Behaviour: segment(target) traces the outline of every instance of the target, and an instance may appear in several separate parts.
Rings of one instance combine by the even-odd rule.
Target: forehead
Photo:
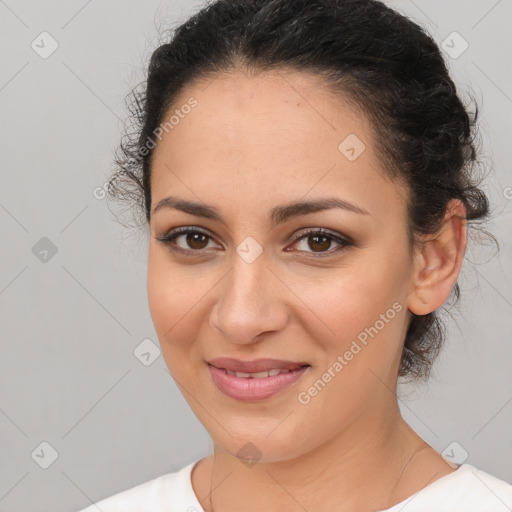
[[[216,136],[221,137],[224,144],[228,144],[231,136],[234,142],[263,141],[265,135],[275,137],[281,135],[273,145],[286,140],[303,136],[310,137],[320,132],[323,137],[328,133],[336,140],[348,129],[359,132],[361,138],[369,139],[372,126],[367,117],[350,98],[339,93],[335,94],[319,76],[287,70],[261,72],[256,75],[239,70],[198,81],[184,88],[176,99],[171,110],[180,109],[193,95],[198,104],[191,113],[189,121],[193,121],[194,127],[205,130],[202,137],[204,141],[215,141]],[[181,126],[190,127],[191,123],[184,122]]]
[[[377,203],[384,203],[383,186],[390,183],[374,148],[373,129],[368,117],[340,95],[335,95],[324,85],[319,77],[290,71],[267,72],[252,76],[239,71],[192,83],[182,91],[174,103],[169,115],[179,114],[179,121],[169,132],[165,132],[154,150],[152,176],[153,204],[177,187],[184,191],[184,184],[211,199],[213,191],[219,198],[223,188],[231,194],[236,190],[239,196],[250,196],[263,202],[273,199],[283,201],[300,198],[313,188],[320,193],[337,191],[351,195],[366,192],[369,200]],[[192,99],[196,102],[195,108],[179,110]]]

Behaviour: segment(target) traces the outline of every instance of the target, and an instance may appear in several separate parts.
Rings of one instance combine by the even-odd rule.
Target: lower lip
[[[220,369],[208,364],[208,367],[213,380],[220,391],[232,398],[243,401],[251,401],[262,400],[273,396],[297,382],[311,367],[306,366],[296,370],[274,376],[259,378],[242,378],[230,375],[224,370]]]

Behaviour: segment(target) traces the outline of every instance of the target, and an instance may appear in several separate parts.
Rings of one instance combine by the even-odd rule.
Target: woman
[[[444,339],[436,312],[458,288],[457,279],[464,258],[468,223],[488,217],[488,202],[471,172],[477,156],[472,142],[476,123],[461,102],[436,44],[419,26],[376,0],[221,0],[211,3],[176,30],[171,41],[152,54],[145,90],[136,96],[134,115],[140,129],[121,144],[120,171],[111,179],[111,195],[135,202],[151,232],[148,268],[148,303],[167,367],[193,411],[212,437],[214,453],[181,469],[96,503],[102,511],[320,511],[495,511],[512,509],[512,486],[468,464],[452,464],[416,434],[401,417],[396,394],[397,378],[425,379]]]

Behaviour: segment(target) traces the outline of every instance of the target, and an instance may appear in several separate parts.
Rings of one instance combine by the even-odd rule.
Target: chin
[[[241,428],[242,432],[236,433],[226,425],[225,426],[232,436],[222,429],[221,436],[210,434],[216,445],[233,457],[238,459],[248,467],[252,467],[255,463],[270,463],[290,460],[299,457],[305,453],[307,444],[305,439],[299,437],[284,429],[278,432],[281,427],[276,427],[275,422],[273,426],[261,433],[261,426],[257,432],[251,433],[251,428],[249,424],[242,425],[238,424]]]

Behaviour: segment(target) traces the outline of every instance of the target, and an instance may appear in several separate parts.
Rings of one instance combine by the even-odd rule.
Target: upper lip
[[[309,364],[304,362],[296,362],[274,359],[257,359],[249,361],[243,361],[231,358],[222,357],[207,361],[208,364],[220,369],[225,369],[237,372],[257,373],[258,372],[268,371],[272,369],[280,369],[295,370],[305,366],[309,366]]]

